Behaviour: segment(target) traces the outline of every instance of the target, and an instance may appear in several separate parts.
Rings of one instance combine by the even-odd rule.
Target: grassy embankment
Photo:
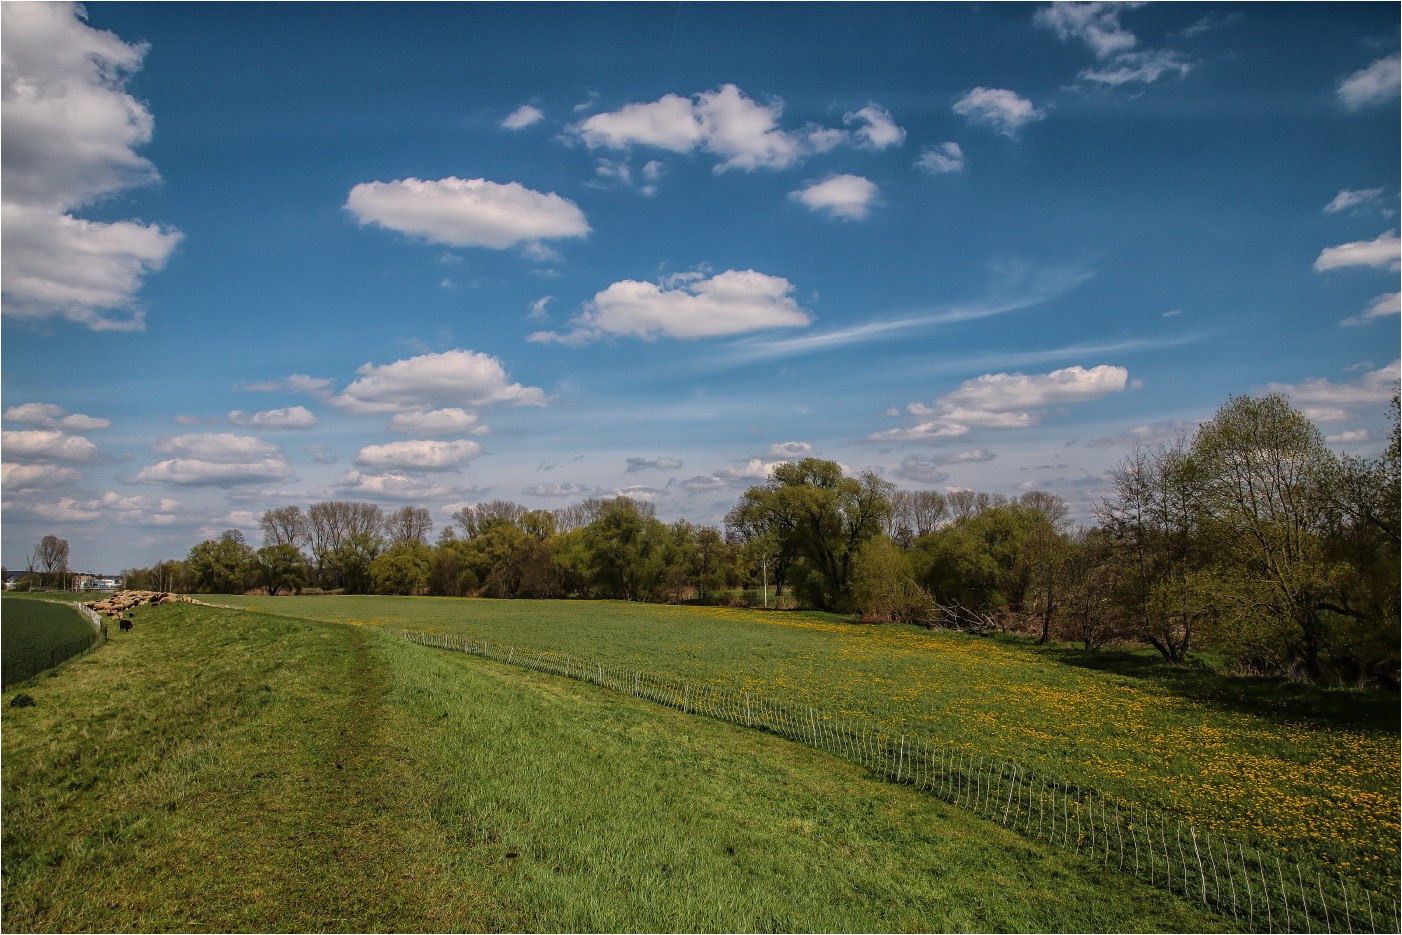
[[[1229,929],[1225,921],[1059,850],[1038,846],[908,789],[871,780],[860,768],[766,735],[685,715],[582,684],[412,645],[375,630],[186,605],[139,609],[135,629],[31,688],[36,706],[3,710],[4,922],[5,930],[610,930],[938,930],[1189,931]]]
[[[3,658],[3,685],[8,686],[16,684],[63,661],[87,648],[96,638],[93,628],[81,613],[55,599],[43,599],[37,596],[8,595],[0,599],[0,622],[4,623],[0,636],[0,654]],[[75,600],[75,595],[60,595],[66,600]]]
[[[860,625],[832,615],[598,602],[549,602],[357,597],[226,598],[247,606],[313,617],[448,632],[546,650],[752,691],[841,714],[863,713],[891,728],[1028,765],[1156,809],[1191,824],[1328,855],[1346,875],[1379,871],[1395,880],[1398,857],[1398,708],[1396,696],[1308,686],[1272,680],[1230,678],[1164,666],[1145,654],[1088,654],[905,627]]]

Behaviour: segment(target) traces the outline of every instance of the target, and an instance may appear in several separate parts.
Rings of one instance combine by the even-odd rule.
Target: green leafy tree
[[[1399,397],[1394,394],[1391,405],[1392,426],[1387,447],[1378,458],[1369,459],[1347,456],[1340,458],[1326,480],[1325,493],[1330,498],[1332,510],[1331,523],[1324,537],[1326,553],[1343,567],[1338,582],[1334,631],[1331,635],[1329,651],[1344,678],[1395,687],[1400,683],[1397,623],[1402,614],[1399,604],[1399,584],[1402,580],[1402,544],[1399,540],[1399,495],[1402,489],[1399,467],[1402,463],[1402,446],[1399,442]]]
[[[1172,444],[1138,449],[1111,474],[1115,491],[1096,507],[1096,514],[1117,545],[1105,557],[1117,567],[1106,577],[1114,583],[1118,604],[1135,635],[1155,648],[1168,663],[1184,662],[1200,629],[1214,618],[1214,603],[1203,590],[1210,580],[1204,573],[1211,550],[1204,533],[1202,491],[1205,478],[1185,439]]]
[[[297,592],[306,585],[308,569],[304,557],[294,545],[284,544],[264,545],[248,558],[248,574],[255,585],[264,589],[269,596],[274,596],[282,591]]]
[[[1043,511],[1003,500],[1001,505],[964,512],[951,523],[915,541],[913,550],[918,576],[940,606],[947,622],[957,626],[981,628],[995,624],[1010,625],[1010,616],[1036,613],[1039,600],[1048,617],[1054,610],[1060,552],[1065,543]]]
[[[1335,455],[1325,446],[1317,428],[1277,393],[1262,397],[1233,397],[1196,433],[1191,455],[1200,472],[1199,502],[1205,533],[1212,543],[1222,606],[1213,638],[1241,654],[1260,653],[1266,661],[1296,661],[1310,678],[1321,675],[1321,654],[1327,640],[1328,614],[1343,610],[1336,597],[1347,569],[1326,554],[1323,537],[1329,523],[1328,479],[1337,471]]]
[[[193,581],[194,590],[204,593],[242,594],[248,588],[251,550],[242,540],[242,536],[233,530],[224,532],[218,539],[206,540],[193,547],[186,561]]]
[[[931,596],[916,582],[912,560],[891,538],[881,535],[865,541],[859,548],[853,563],[851,590],[853,604],[864,619],[877,622],[906,623],[932,627],[938,616],[938,610]]]
[[[372,587],[371,564],[384,548],[383,540],[376,534],[366,531],[356,531],[345,536],[337,547],[324,555],[322,562],[323,577],[352,594],[370,593]]]
[[[855,478],[845,477],[840,466],[831,461],[810,458],[777,466],[768,485],[747,489],[733,514],[734,525],[774,536],[784,552],[804,559],[810,573],[806,577],[810,598],[821,608],[835,608],[849,600],[849,580],[857,548],[882,531],[891,512],[890,496],[896,488],[868,471]]]
[[[627,497],[616,497],[603,503],[596,518],[583,529],[582,545],[588,557],[588,565],[592,570],[592,586],[600,595],[628,600],[648,600],[660,588],[666,566],[667,535],[665,526],[656,520],[651,506]]]
[[[423,593],[427,588],[433,552],[422,542],[408,537],[397,542],[371,560],[368,570],[374,593],[388,595],[413,595]]]
[[[1078,532],[1065,538],[1063,555],[1059,566],[1060,594],[1053,618],[1054,631],[1058,638],[1079,642],[1085,650],[1095,650],[1126,634],[1125,618],[1116,598],[1119,589],[1116,577],[1124,567],[1113,559],[1118,544],[1107,530],[1097,528]]]

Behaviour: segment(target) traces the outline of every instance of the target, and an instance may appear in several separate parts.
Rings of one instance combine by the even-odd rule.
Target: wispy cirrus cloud
[[[1340,190],[1336,195],[1323,209],[1324,213],[1338,213],[1344,211],[1352,211],[1356,212],[1379,204],[1384,189],[1380,187],[1366,190]]]
[[[1028,275],[1015,276],[1013,285],[1002,285],[990,290],[1007,296],[982,302],[952,305],[933,312],[877,320],[785,338],[744,339],[727,345],[724,356],[712,362],[712,369],[724,369],[758,362],[827,352],[871,342],[895,339],[910,333],[937,326],[978,320],[1031,308],[1056,298],[1090,279],[1094,274],[1087,269],[1069,267],[1048,269]]]
[[[1034,24],[1050,30],[1062,41],[1078,40],[1090,48],[1101,65],[1083,69],[1079,76],[1084,80],[1111,87],[1134,83],[1152,83],[1166,74],[1186,75],[1192,70],[1192,63],[1179,53],[1170,50],[1138,48],[1138,37],[1120,24],[1119,16],[1125,11],[1134,9],[1138,3],[1089,2],[1085,3],[1061,2],[1037,9],[1033,19]]]

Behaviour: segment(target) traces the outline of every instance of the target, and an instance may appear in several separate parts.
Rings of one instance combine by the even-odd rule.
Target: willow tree
[[[853,562],[860,546],[881,532],[891,512],[890,498],[895,486],[868,471],[854,478],[844,476],[841,466],[832,461],[810,458],[775,466],[769,484],[748,488],[732,513],[737,525],[776,537],[790,553],[803,559],[812,575],[809,595],[819,607],[834,608],[848,601]]]

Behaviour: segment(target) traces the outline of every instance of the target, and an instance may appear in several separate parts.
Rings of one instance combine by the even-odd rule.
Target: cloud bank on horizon
[[[520,7],[472,7],[473,29],[445,28],[457,6],[270,7],[254,23],[236,6],[11,3],[0,6],[3,79],[3,553],[14,568],[45,533],[70,539],[75,565],[109,572],[169,557],[230,526],[255,539],[262,510],[334,498],[429,506],[440,526],[460,505],[505,497],[548,509],[589,496],[637,496],[664,515],[717,524],[738,493],[786,460],[815,455],[881,473],[905,486],[1061,493],[1083,520],[1126,450],[1189,432],[1231,394],[1283,392],[1343,451],[1379,451],[1399,372],[1398,61],[1395,13],[1383,4],[1273,9],[1098,3],[1015,6],[795,6],[757,9],[739,36],[723,7],[562,9],[541,32],[519,29]]]

